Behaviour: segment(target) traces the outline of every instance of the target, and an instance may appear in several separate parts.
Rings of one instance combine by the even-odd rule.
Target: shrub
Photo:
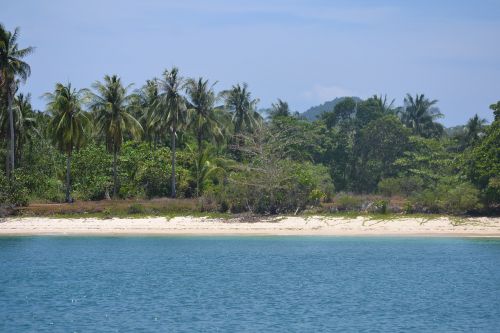
[[[378,200],[373,203],[373,211],[377,213],[386,214],[388,209],[388,202],[389,201],[381,199],[383,200]]]
[[[461,182],[456,179],[450,178],[442,178],[434,188],[430,188],[420,193],[415,195],[412,199],[413,206],[418,210],[424,212],[438,213],[440,212],[444,213],[463,214],[474,210],[480,208],[479,201],[479,190],[477,189],[471,184],[467,182]]]
[[[141,204],[135,203],[128,207],[127,212],[130,214],[144,214],[145,212],[145,208]]]
[[[97,200],[104,199],[107,193],[112,186],[112,182],[111,178],[112,172],[112,157],[105,151],[104,146],[96,145],[89,145],[84,148],[74,153],[71,166],[72,178],[73,195],[75,199],[84,200]]]
[[[399,195],[409,196],[414,193],[421,191],[423,187],[424,183],[422,179],[413,175],[408,177],[387,178],[382,180],[378,183],[378,191],[382,194],[386,196],[390,196]]]
[[[20,174],[14,173],[10,181],[4,174],[0,174],[0,204],[12,205],[17,206],[27,206],[29,201],[29,194],[28,190],[21,181]]]
[[[355,196],[352,196],[347,194],[343,194],[334,200],[339,211],[357,211],[361,210],[363,202],[364,201],[360,198]]]
[[[274,214],[292,212],[303,209],[308,205],[317,205],[323,199],[333,195],[333,184],[326,168],[322,166],[309,163],[302,163],[282,160],[275,163],[255,166],[251,169],[244,165],[237,171],[233,171],[226,180],[225,185],[213,186],[213,193],[221,211],[227,208],[234,213],[246,211],[263,214]]]

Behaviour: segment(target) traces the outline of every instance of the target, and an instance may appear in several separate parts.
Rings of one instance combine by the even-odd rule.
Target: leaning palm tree
[[[72,88],[70,82],[66,85],[57,82],[54,92],[44,94],[44,97],[48,100],[47,109],[51,113],[52,117],[48,125],[50,135],[54,144],[62,153],[66,154],[66,189],[65,198],[66,202],[71,202],[71,176],[70,171],[72,151],[79,148],[85,143],[91,123],[88,117],[82,109],[82,105],[84,97],[85,89],[79,90]]]
[[[96,126],[99,134],[105,138],[106,147],[108,151],[113,154],[113,197],[116,198],[118,188],[117,165],[117,156],[121,148],[126,133],[130,133],[134,138],[138,138],[142,132],[142,127],[138,121],[130,114],[129,108],[132,97],[127,92],[131,85],[124,87],[120,78],[116,75],[110,76],[106,75],[104,78],[104,83],[97,81],[91,86],[96,92],[88,94],[91,100],[89,105],[95,116]]]
[[[186,89],[188,100],[188,104],[190,116],[190,124],[195,133],[197,143],[198,153],[199,157],[203,149],[202,145],[204,139],[210,139],[216,142],[220,142],[223,137],[221,126],[217,118],[217,114],[215,110],[216,95],[213,89],[214,84],[210,85],[208,80],[203,80],[203,78],[199,78],[198,80],[192,79],[188,79],[186,83]]]
[[[33,52],[35,48],[31,47],[20,49],[17,42],[19,34],[19,28],[15,28],[14,32],[7,31],[4,26],[0,23],[0,83],[1,91],[7,104],[6,107],[8,113],[10,138],[9,143],[9,153],[10,171],[13,171],[15,166],[15,140],[14,125],[13,104],[14,94],[16,90],[16,79],[19,78],[24,81],[28,78],[31,72],[30,66],[22,60],[24,58]],[[6,173],[10,174],[9,169]]]
[[[179,75],[178,68],[174,67],[170,70],[165,70],[163,74],[163,78],[158,81],[159,87],[159,93],[158,100],[153,117],[151,119],[152,122],[158,124],[158,130],[169,130],[171,137],[171,153],[172,157],[171,180],[171,194],[172,198],[176,198],[176,173],[175,169],[176,159],[176,140],[178,131],[184,129],[188,123],[188,113],[185,99],[181,92],[185,87],[185,80]]]
[[[259,127],[261,119],[260,115],[255,110],[256,106],[259,101],[258,99],[252,99],[251,94],[248,90],[248,86],[245,82],[243,85],[237,84],[238,85],[233,85],[231,89],[221,92],[221,96],[225,99],[225,105],[227,109],[232,115],[232,121],[234,125],[236,151],[238,160],[241,158],[239,150],[243,144],[243,134],[246,132],[252,132]]]
[[[404,100],[405,107],[400,112],[400,116],[403,123],[409,128],[415,131],[416,134],[425,137],[440,136],[443,131],[443,126],[434,120],[443,116],[441,112],[433,106],[437,103],[437,100],[428,100],[423,94],[417,95],[414,98],[408,93]]]

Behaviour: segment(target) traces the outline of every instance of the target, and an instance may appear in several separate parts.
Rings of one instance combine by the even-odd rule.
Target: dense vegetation
[[[9,32],[0,24],[0,160],[4,161],[4,172],[0,172],[0,204],[25,205],[31,201],[54,202],[119,198],[148,198],[170,196],[180,198],[197,198],[220,211],[267,213],[297,212],[319,204],[338,210],[367,209],[371,206],[384,213],[389,208],[384,198],[399,197],[403,203],[400,209],[409,212],[447,212],[452,213],[497,212],[500,202],[500,101],[491,106],[496,119],[490,126],[476,115],[465,125],[450,133],[436,120],[442,116],[435,101],[421,94],[405,96],[403,106],[397,107],[384,96],[376,96],[366,99],[343,98],[313,122],[290,112],[287,102],[278,99],[264,118],[256,110],[258,99],[253,97],[246,84],[237,84],[219,93],[215,91],[215,84],[203,78],[184,78],[176,67],[165,71],[159,78],[153,78],[135,90],[116,75],[106,76],[88,89],[76,89],[69,83],[56,83],[54,89],[43,96],[47,103],[46,111],[32,109],[29,94],[18,93],[18,88],[30,76],[30,67],[25,58],[34,50],[18,46],[19,31]],[[360,195],[377,195],[378,199],[370,203],[362,202]]]

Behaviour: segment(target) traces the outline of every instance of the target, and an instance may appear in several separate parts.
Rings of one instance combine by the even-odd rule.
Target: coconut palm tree
[[[144,139],[150,143],[153,143],[155,147],[158,139],[157,135],[159,131],[155,128],[156,124],[150,120],[154,114],[156,105],[158,101],[158,83],[156,77],[147,81],[144,86],[133,94],[132,106],[133,116],[140,122],[144,132]]]
[[[79,90],[72,88],[71,84],[64,85],[57,82],[53,93],[47,93],[43,95],[48,100],[47,109],[51,113],[52,118],[49,123],[48,129],[54,145],[63,153],[66,154],[66,189],[65,198],[66,202],[71,202],[71,176],[70,172],[71,162],[71,157],[74,150],[79,148],[85,143],[91,123],[85,112],[81,109],[84,98],[85,89]]]
[[[193,165],[194,169],[196,184],[195,194],[198,198],[203,192],[205,184],[210,177],[214,176],[219,173],[220,174],[224,172],[223,168],[217,165],[220,159],[215,158],[213,152],[212,147],[208,147],[199,152],[199,148],[197,157],[194,161]],[[187,147],[189,151],[194,152],[194,148],[189,145]]]
[[[389,102],[387,98],[387,95],[381,96],[383,95],[373,95],[373,99],[377,105],[379,109],[379,111],[385,115],[388,114],[395,114],[395,110],[394,105],[395,99],[393,99]]]
[[[118,188],[117,165],[117,156],[123,143],[125,134],[130,133],[134,138],[138,138],[142,132],[142,125],[130,114],[130,105],[132,96],[127,93],[131,85],[124,87],[120,78],[116,75],[111,76],[105,75],[103,83],[98,81],[91,85],[95,92],[89,94],[90,100],[90,108],[94,113],[97,129],[99,133],[105,140],[107,151],[113,154],[113,197],[116,198]]]
[[[178,131],[184,129],[188,123],[188,114],[185,97],[181,94],[185,87],[185,80],[179,74],[178,68],[174,67],[170,70],[165,70],[163,74],[163,78],[158,81],[159,87],[159,93],[158,100],[153,117],[151,119],[152,122],[158,124],[158,130],[169,130],[171,137],[170,143],[171,145],[172,166],[171,173],[171,194],[172,198],[176,198],[176,173],[175,169],[176,159],[176,140]]]
[[[241,158],[240,150],[243,145],[243,139],[242,135],[247,132],[252,132],[259,127],[262,119],[260,115],[255,110],[256,106],[259,101],[258,99],[252,99],[251,94],[248,90],[248,85],[245,83],[241,84],[233,85],[231,89],[221,92],[221,96],[225,99],[225,108],[231,113],[234,126],[235,140],[235,152],[239,161]]]
[[[36,137],[40,135],[37,127],[36,116],[31,105],[31,94],[26,94],[20,93],[14,98],[13,110],[15,121],[14,128],[17,133],[16,138],[16,147],[17,153],[16,160],[21,161],[23,148],[26,143],[33,143]]]
[[[470,118],[465,127],[465,139],[467,146],[473,145],[473,144],[477,142],[484,133],[484,127],[486,124],[486,120],[484,119],[479,118],[478,114],[477,113],[474,117]]]
[[[291,114],[288,103],[280,99],[278,99],[277,103],[273,103],[271,107],[271,109],[269,113],[271,117],[271,118],[280,117],[287,117],[291,115]]]
[[[15,166],[15,139],[14,126],[13,103],[14,96],[16,89],[16,79],[18,78],[25,82],[31,72],[30,66],[22,60],[34,51],[34,47],[29,47],[20,49],[17,42],[19,35],[19,28],[15,28],[13,32],[7,31],[4,26],[0,23],[0,86],[6,102],[6,108],[8,113],[10,138],[9,143],[9,149],[10,171],[13,171]],[[6,173],[10,174],[9,169]]]
[[[232,114],[232,121],[235,127],[235,133],[238,134],[247,131],[253,131],[258,126],[259,118],[258,114],[255,110],[256,106],[259,101],[258,99],[252,99],[251,94],[248,90],[248,85],[245,83],[241,84],[233,85],[230,90],[223,91],[221,95],[225,100],[226,107]]]
[[[200,155],[203,149],[202,144],[203,140],[210,139],[216,142],[220,142],[223,137],[221,127],[217,118],[217,114],[214,108],[217,99],[213,88],[215,84],[210,85],[208,80],[203,80],[203,78],[199,78],[198,80],[192,79],[188,79],[186,83],[186,89],[188,100],[188,104],[190,115],[190,125],[194,130],[196,138],[198,151],[198,155]]]
[[[418,135],[425,137],[438,137],[442,135],[444,129],[442,125],[434,121],[443,116],[441,112],[433,106],[437,103],[437,100],[430,100],[425,97],[424,94],[416,95],[415,98],[408,93],[404,100],[405,107],[400,112],[401,121],[409,128],[411,128]]]

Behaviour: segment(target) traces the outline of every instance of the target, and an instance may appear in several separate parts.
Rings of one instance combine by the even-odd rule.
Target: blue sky
[[[476,113],[490,121],[493,115],[487,107],[500,98],[500,0],[463,1],[457,0],[383,1],[259,0],[249,1],[227,0],[199,1],[190,0],[174,1],[147,0],[97,1],[36,1],[18,0],[1,3],[0,21],[9,29],[21,26],[20,44],[37,46],[36,52],[27,59],[32,67],[32,75],[22,90],[32,92],[34,106],[42,110],[46,104],[39,96],[51,90],[56,82],[69,82],[82,89],[107,74],[119,74],[126,83],[134,83],[137,89],[148,79],[160,75],[165,68],[177,65],[184,76],[202,76],[218,82],[215,88],[223,90],[238,82],[247,82],[254,96],[261,99],[259,107],[267,107],[278,98],[288,101],[293,110],[304,111],[309,107],[340,96],[355,95],[364,98],[374,94],[386,94],[400,104],[406,93],[425,93],[428,97],[439,100],[438,105],[446,117],[441,121],[448,126],[461,124]]]

